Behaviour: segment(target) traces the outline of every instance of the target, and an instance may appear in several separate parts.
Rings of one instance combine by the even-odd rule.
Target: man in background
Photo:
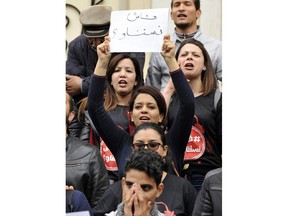
[[[174,22],[175,26],[175,31],[171,35],[171,39],[176,45],[176,52],[181,42],[188,38],[193,38],[201,42],[204,46],[208,52],[212,61],[217,79],[222,81],[222,42],[206,35],[200,30],[200,26],[197,25],[197,21],[200,17],[202,13],[200,7],[200,0],[171,0],[171,13],[170,11],[171,18]],[[150,58],[149,65],[145,82],[148,85],[154,86],[161,91],[165,88],[168,82],[170,77],[168,68],[163,58],[160,53],[152,53]]]

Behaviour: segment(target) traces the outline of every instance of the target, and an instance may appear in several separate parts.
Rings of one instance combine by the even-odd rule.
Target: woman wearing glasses
[[[88,112],[94,124],[100,135],[114,156],[118,165],[119,179],[123,178],[123,172],[126,159],[131,155],[133,141],[131,135],[118,127],[109,116],[105,110],[103,104],[103,96],[109,60],[111,55],[109,44],[110,39],[107,35],[104,42],[97,47],[98,59],[91,81],[88,98]],[[176,117],[172,125],[165,135],[167,143],[172,153],[172,158],[178,173],[182,172],[183,161],[186,144],[189,138],[194,114],[194,95],[189,86],[185,77],[176,60],[174,55],[175,51],[175,44],[170,41],[169,35],[165,35],[162,47],[162,55],[168,66],[172,80],[179,97],[180,106],[176,113]],[[165,126],[167,110],[165,100],[161,93],[156,89],[150,86],[142,86],[134,92],[129,105],[129,109],[131,116],[131,120],[136,127],[145,122],[153,122]]]
[[[163,159],[164,163],[161,182],[165,185],[162,194],[154,201],[165,203],[170,210],[174,211],[174,215],[191,215],[193,211],[195,201],[197,196],[197,192],[193,186],[189,181],[185,179],[172,174],[170,170],[174,169],[171,156],[171,151],[170,151],[165,139],[166,137],[164,133],[163,129],[159,124],[153,123],[143,123],[136,127],[132,137],[133,142],[132,147],[134,152],[143,149],[148,149],[152,151],[156,151]],[[110,212],[116,210],[118,204],[122,202],[122,192],[121,181],[119,181],[109,186],[109,187],[105,192],[92,210],[94,215],[103,215],[107,212]],[[159,212],[164,212],[166,207],[162,205],[158,205]],[[125,198],[125,193],[123,195]]]

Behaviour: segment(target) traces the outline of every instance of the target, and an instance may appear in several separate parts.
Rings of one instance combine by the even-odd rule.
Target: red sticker
[[[110,171],[117,171],[118,169],[117,164],[115,158],[111,152],[110,150],[102,139],[101,138],[100,147],[100,154],[101,154],[105,164],[107,170]]]
[[[184,160],[195,160],[201,157],[205,151],[205,145],[206,147],[205,139],[202,133],[197,127],[193,126],[192,127],[192,128],[188,142],[186,148],[185,154],[184,156]]]

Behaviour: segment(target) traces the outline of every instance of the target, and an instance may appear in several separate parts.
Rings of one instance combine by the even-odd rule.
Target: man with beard
[[[196,22],[201,15],[200,4],[200,0],[172,0],[171,3],[171,13],[170,11],[171,18],[174,22],[175,26],[175,31],[171,35],[171,39],[176,45],[176,52],[181,42],[188,38],[193,38],[201,42],[204,46],[208,52],[212,61],[216,75],[218,80],[222,81],[222,45],[221,41],[215,39],[203,34]],[[168,82],[170,77],[169,73],[168,68],[163,58],[160,53],[152,53],[150,60],[146,78],[145,83],[155,87],[162,91],[166,86]]]
[[[66,186],[72,186],[76,190],[82,191],[85,195],[89,203],[92,208],[96,205],[96,203],[107,188],[109,184],[108,175],[104,162],[101,156],[99,150],[95,146],[83,141],[78,138],[71,135],[68,130],[68,125],[73,119],[75,114],[73,110],[74,103],[72,98],[66,91]]]

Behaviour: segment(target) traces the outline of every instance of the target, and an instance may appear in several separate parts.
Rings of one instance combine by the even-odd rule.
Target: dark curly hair
[[[133,169],[144,172],[151,178],[155,180],[157,187],[161,182],[163,165],[163,161],[161,157],[157,152],[148,150],[147,149],[143,149],[143,150],[134,151],[131,156],[127,159],[124,171],[124,176],[126,176],[126,174],[129,170]]]

